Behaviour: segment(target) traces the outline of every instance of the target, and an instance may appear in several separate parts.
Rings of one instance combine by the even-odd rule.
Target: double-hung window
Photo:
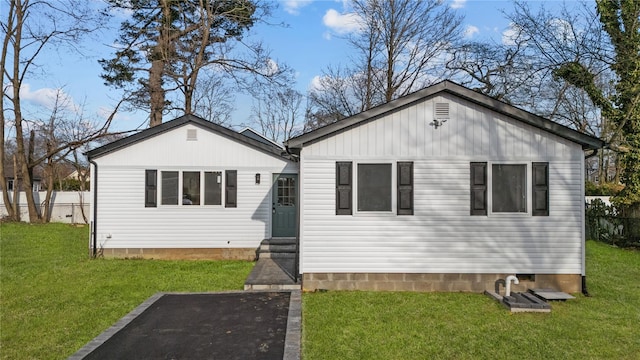
[[[351,215],[355,213],[384,213],[402,215],[413,215],[413,162],[383,163],[368,163],[336,162],[336,215]]]
[[[360,212],[392,212],[392,164],[366,164],[357,164],[357,211]]]
[[[223,203],[223,171],[159,171],[160,175],[160,183],[157,187],[155,182],[158,170],[146,170],[145,191],[145,207],[156,207],[156,194],[159,194],[160,202],[161,205],[178,205],[187,206],[216,205],[221,206]],[[226,198],[225,207],[235,207],[236,199],[237,171],[233,170],[226,170]]]
[[[471,198],[470,211],[471,215],[503,214],[530,213],[534,216],[549,216],[549,194],[548,163],[537,162],[531,163],[491,163],[489,167],[486,162],[471,162],[470,167],[470,192]]]

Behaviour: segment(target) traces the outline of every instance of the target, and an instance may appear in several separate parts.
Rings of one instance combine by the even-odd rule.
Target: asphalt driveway
[[[241,292],[178,294],[156,294],[117,323],[77,352],[69,359],[266,359],[299,359],[300,331],[300,291],[288,292]]]

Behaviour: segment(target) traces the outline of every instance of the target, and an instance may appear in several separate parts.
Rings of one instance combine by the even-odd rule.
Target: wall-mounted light
[[[442,126],[447,120],[448,119],[437,120],[439,119],[435,119],[429,124],[435,128],[433,129],[438,129],[438,127]]]
[[[256,173],[255,176],[255,184],[258,185],[260,184],[260,173]]]

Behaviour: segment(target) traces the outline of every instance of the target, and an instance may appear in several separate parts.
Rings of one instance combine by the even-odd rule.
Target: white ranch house
[[[601,148],[601,141],[463,87],[447,80],[392,102],[286,141],[284,150],[192,116],[182,117],[89,152],[96,181],[92,238],[96,248],[111,256],[170,258],[253,258],[262,239],[295,236],[299,239],[299,270],[304,290],[331,289],[439,291],[481,291],[494,288],[495,281],[512,273],[520,276],[522,288],[554,288],[567,292],[580,292],[585,273],[584,252],[584,150]]]

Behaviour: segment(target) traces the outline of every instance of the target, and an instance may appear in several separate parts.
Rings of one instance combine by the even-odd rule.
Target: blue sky
[[[346,60],[349,50],[341,36],[353,30],[353,22],[344,1],[324,0],[288,0],[279,2],[270,22],[289,24],[285,27],[260,25],[253,29],[252,36],[261,40],[269,48],[274,59],[286,63],[295,70],[298,90],[304,93],[313,82],[328,65],[336,65]],[[58,87],[62,89],[70,104],[70,108],[77,109],[80,104],[85,104],[84,111],[90,116],[100,117],[109,112],[114,105],[119,94],[112,89],[105,86],[100,78],[101,69],[96,60],[112,56],[109,46],[117,36],[116,31],[106,31],[97,38],[83,44],[84,52],[82,56],[61,51],[51,50],[39,59],[43,67],[40,76],[28,77],[21,93],[31,111],[35,111],[33,105],[40,105],[39,110],[42,114],[51,103],[51,95]],[[465,17],[463,25],[467,37],[475,39],[492,39],[499,42],[510,24],[501,11],[510,11],[512,4],[508,1],[449,0],[444,3]],[[127,130],[146,126],[148,116],[143,112],[134,113],[123,112],[117,116],[114,125],[116,130]],[[233,119],[234,124],[246,123],[251,105],[250,99],[244,96],[238,96]],[[544,1],[550,5],[561,3],[557,1]],[[113,24],[116,29],[120,21],[115,19]]]

